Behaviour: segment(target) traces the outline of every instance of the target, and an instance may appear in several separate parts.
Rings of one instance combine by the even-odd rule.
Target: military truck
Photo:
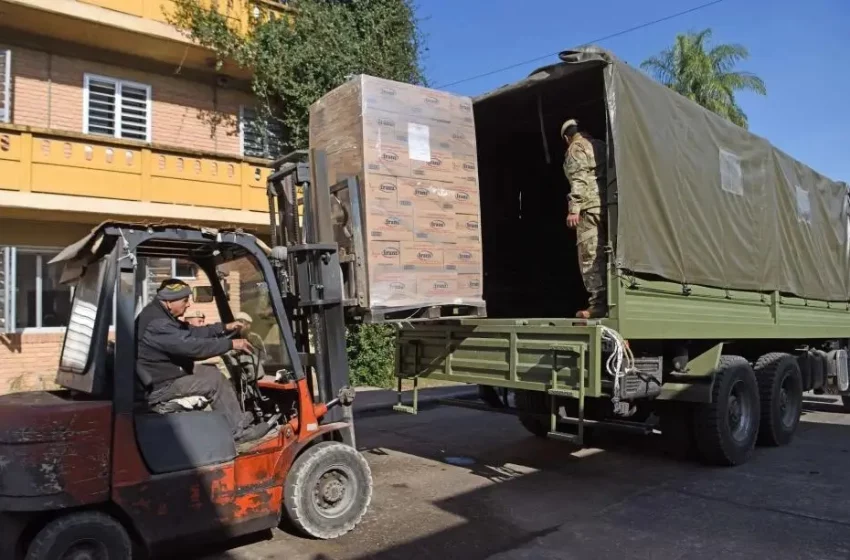
[[[583,444],[586,434],[602,425],[657,429],[680,449],[691,449],[707,464],[736,465],[748,461],[757,443],[776,447],[790,443],[799,423],[805,391],[840,395],[848,403],[848,340],[850,336],[850,276],[847,184],[829,180],[759,138],[645,76],[608,52],[594,47],[562,52],[559,62],[474,100],[480,187],[486,318],[400,324],[397,348],[397,375],[401,378],[450,380],[483,386],[490,402],[504,404],[493,389],[512,390],[520,422],[533,434]],[[607,174],[603,193],[606,241],[608,315],[598,320],[571,320],[587,299],[578,268],[575,234],[565,226],[568,186],[562,168],[565,147],[559,129],[567,118],[577,118],[580,128],[607,144]],[[398,408],[415,410],[416,402]]]

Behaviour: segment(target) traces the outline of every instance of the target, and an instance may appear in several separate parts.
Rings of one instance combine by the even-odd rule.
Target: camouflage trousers
[[[606,265],[603,236],[604,230],[601,226],[601,208],[596,207],[581,212],[577,230],[578,260],[585,287],[589,294],[589,309],[604,309],[607,305],[605,289]]]

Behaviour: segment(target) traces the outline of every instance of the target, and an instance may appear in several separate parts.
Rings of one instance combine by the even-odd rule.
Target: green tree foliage
[[[395,348],[395,329],[389,325],[356,325],[349,328],[347,334],[347,349],[350,372],[350,378],[353,385],[361,386],[392,387],[395,380],[394,370]]]
[[[424,76],[420,66],[422,43],[412,0],[293,0],[291,17],[270,17],[266,7],[252,15],[248,31],[239,30],[225,15],[194,0],[175,0],[175,7],[168,20],[197,42],[215,52],[219,61],[232,60],[253,72],[252,86],[263,114],[280,122],[284,131],[283,146],[289,150],[306,148],[308,140],[309,106],[323,95],[344,82],[348,76],[361,73],[408,83],[425,84]]]
[[[641,63],[641,68],[650,72],[661,82],[680,94],[698,103],[707,109],[728,119],[737,125],[747,128],[748,124],[747,117],[735,100],[735,93],[741,91],[751,91],[761,95],[768,94],[763,80],[752,73],[733,70],[739,62],[749,57],[749,52],[744,46],[736,44],[721,44],[710,48],[711,28],[695,33],[678,34],[673,45]]]
[[[425,81],[420,62],[423,41],[418,27],[412,0],[293,0],[291,17],[269,17],[269,12],[262,10],[252,16],[248,30],[240,30],[223,14],[194,0],[175,0],[175,10],[168,15],[168,20],[201,45],[211,49],[217,55],[219,67],[228,59],[253,72],[252,89],[259,101],[258,109],[263,117],[280,122],[283,136],[279,141],[285,150],[306,149],[308,142],[309,106],[323,95],[344,82],[348,76],[362,73],[398,81],[424,85]],[[350,328],[346,337],[352,384],[359,385],[391,386],[394,379],[394,329],[384,325],[361,325]]]

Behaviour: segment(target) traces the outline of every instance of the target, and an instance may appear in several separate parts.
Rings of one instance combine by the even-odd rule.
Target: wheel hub
[[[66,551],[61,557],[61,560],[105,560],[107,556],[104,546],[100,543],[87,540],[75,543],[70,547]]]
[[[348,477],[345,472],[338,470],[330,470],[322,475],[317,482],[314,492],[314,497],[315,503],[319,510],[324,515],[330,517],[334,517],[338,515],[348,507],[352,500],[351,490]]]

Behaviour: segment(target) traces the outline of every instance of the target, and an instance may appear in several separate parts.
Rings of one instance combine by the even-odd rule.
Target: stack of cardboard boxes
[[[450,304],[479,306],[483,314],[480,214],[475,134],[471,99],[417,86],[361,75],[327,94],[310,108],[310,147],[326,152],[330,182],[334,183],[350,176],[358,176],[361,185],[369,286],[368,307],[398,309]]]

